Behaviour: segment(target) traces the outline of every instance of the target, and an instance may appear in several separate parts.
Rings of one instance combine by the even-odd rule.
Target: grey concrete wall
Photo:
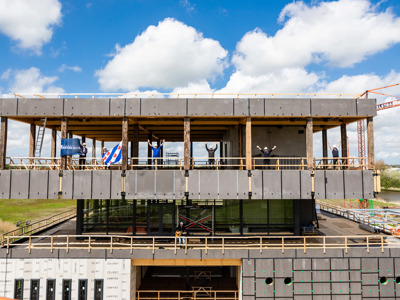
[[[196,99],[142,98],[131,98],[127,99],[121,98],[84,98],[48,99],[0,98],[0,116],[83,116],[87,117],[96,116],[201,116],[264,116],[277,117],[336,116],[376,116],[376,99],[370,99],[283,99],[260,98],[242,99],[225,98],[205,99]]]
[[[307,170],[252,170],[251,175],[251,183],[252,199],[312,199],[312,184],[311,172]],[[189,170],[189,199],[249,199],[249,183],[248,170]],[[185,198],[186,180],[184,171],[172,170],[131,170],[126,172],[125,183],[126,199],[181,199]],[[62,199],[121,199],[122,183],[121,171],[100,170],[96,171],[88,170],[67,171],[62,172]],[[0,170],[0,199],[58,199],[59,183],[59,171]],[[326,171],[315,171],[315,199],[322,199],[368,199],[373,198],[373,180],[372,171],[342,170],[328,170]]]

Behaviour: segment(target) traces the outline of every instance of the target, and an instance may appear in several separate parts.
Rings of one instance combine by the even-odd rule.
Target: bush
[[[391,171],[387,170],[383,172],[381,176],[381,186],[386,189],[391,188],[400,188],[400,172],[396,171]]]

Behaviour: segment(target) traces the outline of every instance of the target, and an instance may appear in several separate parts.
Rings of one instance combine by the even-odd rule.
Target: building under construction
[[[110,299],[328,299],[394,298],[400,269],[396,270],[399,248],[387,249],[381,237],[379,247],[366,241],[335,234],[319,230],[315,199],[371,199],[379,190],[378,177],[374,169],[373,118],[376,114],[376,99],[332,98],[260,98],[256,96],[249,98],[53,98],[24,98],[0,99],[1,130],[0,135],[0,199],[78,199],[75,218],[55,227],[33,235],[18,234],[3,236],[3,246],[0,250],[0,296],[21,299]],[[341,143],[341,156],[333,158],[328,152],[327,130],[340,127],[342,141],[347,141],[346,124],[367,120],[367,157],[348,157],[347,142]],[[7,149],[8,119],[30,124],[29,157],[9,157]],[[63,139],[79,136],[83,142],[93,140],[92,157],[87,157],[84,170],[79,168],[79,157],[57,157],[58,131]],[[139,143],[150,141],[158,144],[165,139],[166,143],[181,142],[184,147],[183,156],[166,154],[153,160],[150,147],[146,156],[139,156]],[[122,143],[122,162],[107,167],[96,150],[97,141]],[[211,162],[206,154],[202,157],[193,157],[193,143],[217,141],[219,154]],[[322,131],[322,157],[314,157],[313,134]],[[175,229],[182,221],[187,231],[183,245],[175,235]],[[52,130],[51,145],[42,145],[44,130]],[[256,146],[272,148],[278,146],[268,158]],[[51,148],[51,157],[40,157],[42,146]],[[334,236],[332,243],[328,243],[329,235]]]

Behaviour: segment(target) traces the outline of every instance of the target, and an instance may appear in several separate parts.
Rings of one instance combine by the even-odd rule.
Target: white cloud
[[[222,48],[218,41],[203,37],[202,33],[198,32],[193,28],[168,17],[156,26],[150,26],[140,35],[135,38],[134,42],[123,47],[116,45],[116,53],[104,68],[96,72],[101,88],[108,91],[123,90],[134,90],[140,87],[168,88],[172,89],[178,86],[185,86],[192,82],[197,82],[207,79],[212,79],[223,72],[226,65],[225,59],[228,52]]]
[[[66,70],[71,70],[75,72],[80,72],[83,70],[78,66],[69,66],[65,64],[62,64],[58,69],[59,72],[64,72]]]
[[[13,40],[17,42],[18,47],[25,50],[31,50],[36,54],[40,54],[42,46],[50,41],[53,34],[54,26],[60,24],[62,16],[61,11],[61,3],[57,0],[0,0],[0,31],[2,32]]]
[[[196,95],[192,93],[196,93],[199,94],[203,93],[209,94],[214,92],[214,91],[206,80],[200,80],[202,81],[189,83],[186,87],[180,87],[176,88],[171,92],[174,94],[189,94],[188,97],[190,96],[194,96]]]
[[[309,6],[300,0],[287,5],[282,11],[280,17],[281,22],[286,20],[282,29],[277,32],[274,36],[270,36],[258,29],[247,33],[238,44],[232,60],[237,69],[248,75],[260,75],[270,71],[285,67],[296,68],[303,67],[312,63],[327,62],[335,66],[344,67],[349,67],[363,60],[368,56],[384,50],[396,43],[400,43],[400,18],[395,17],[390,11],[380,12],[367,0],[341,0],[337,1],[322,2]]]
[[[10,74],[11,72],[11,68],[8,69],[1,74],[0,79],[5,80],[9,79]]]
[[[180,4],[189,12],[194,11],[195,7],[195,4],[190,4],[192,3],[188,0],[180,0]]]
[[[54,82],[58,80],[57,76],[48,77],[41,74],[39,69],[34,67],[30,67],[32,68],[22,70],[18,70],[14,71],[12,75],[14,76],[10,88],[11,92],[30,93],[37,93],[46,92],[53,93],[63,92],[65,91],[61,88],[53,85]]]

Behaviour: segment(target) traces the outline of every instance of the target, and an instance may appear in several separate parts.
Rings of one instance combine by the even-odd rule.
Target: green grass
[[[76,200],[29,200],[11,199],[9,200],[4,200],[0,201],[0,219],[6,222],[10,222],[15,224],[19,221],[24,221],[31,220],[32,222],[44,219],[51,216],[65,211],[76,207]]]

